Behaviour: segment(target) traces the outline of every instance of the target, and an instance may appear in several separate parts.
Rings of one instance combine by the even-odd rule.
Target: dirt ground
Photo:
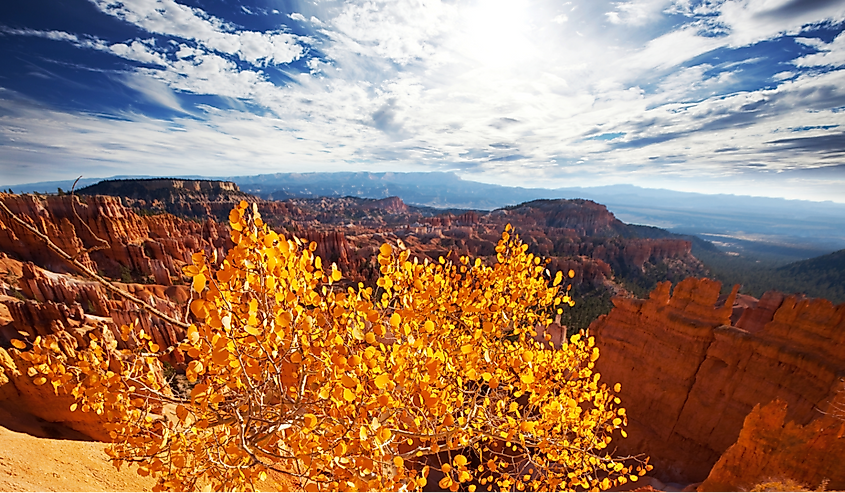
[[[111,465],[104,451],[105,443],[92,441],[78,432],[53,423],[49,423],[33,416],[18,412],[6,401],[0,404],[0,491],[150,491],[154,483],[153,479],[141,477],[125,466],[119,472]]]
[[[113,467],[104,451],[105,443],[94,441],[78,432],[58,424],[48,422],[15,409],[13,403],[0,400],[0,491],[151,491],[155,482],[152,478],[139,476],[133,468],[123,466],[120,471]],[[263,491],[291,491],[296,487],[285,477],[271,472],[267,480],[258,486]]]

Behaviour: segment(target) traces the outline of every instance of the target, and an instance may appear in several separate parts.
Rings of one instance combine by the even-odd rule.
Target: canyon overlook
[[[0,194],[7,206],[88,267],[121,281],[118,285],[174,317],[183,318],[191,294],[181,270],[196,250],[221,259],[230,245],[228,226],[219,214],[241,199],[257,203],[263,218],[280,231],[317,243],[317,255],[341,268],[347,283],[373,281],[377,271],[372,259],[381,242],[402,243],[421,258],[480,256],[490,262],[495,244],[506,224],[512,224],[533,253],[550,258],[549,271],[574,269],[576,289],[596,286],[614,294],[613,309],[590,325],[602,354],[596,365],[606,383],[622,382],[621,399],[629,414],[628,438],[613,440],[619,452],[650,454],[656,479],[676,483],[701,483],[701,489],[748,489],[773,471],[816,488],[825,479],[830,489],[845,489],[845,474],[835,465],[843,460],[841,421],[829,414],[841,400],[845,363],[845,306],[769,292],[758,300],[735,293],[721,296],[718,282],[700,278],[707,274],[686,239],[642,237],[645,233],[619,221],[603,206],[590,201],[537,201],[494,211],[440,211],[409,206],[397,198],[370,200],[347,198],[262,201],[223,185],[216,200],[208,200],[201,186],[170,184],[163,196],[176,198],[155,202],[141,194],[132,199],[98,195],[84,197]],[[184,333],[124,300],[115,299],[94,282],[80,279],[37,238],[0,213],[0,367],[0,400],[19,403],[23,409],[47,421],[61,423],[97,439],[109,440],[95,416],[67,411],[69,403],[57,399],[49,386],[36,387],[27,375],[27,363],[9,343],[22,331],[35,335],[60,334],[64,352],[85,347],[88,332],[123,349],[118,327],[136,320],[164,348],[184,338]],[[660,267],[673,282],[658,283],[646,300],[634,298],[619,278],[639,280]],[[820,447],[812,457],[819,463],[808,469],[795,455],[812,452],[789,444],[810,438]],[[178,369],[184,368],[185,356],[174,350],[166,361]]]

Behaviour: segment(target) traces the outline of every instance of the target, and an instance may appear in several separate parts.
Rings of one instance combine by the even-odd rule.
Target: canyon
[[[378,273],[374,254],[383,242],[405,246],[421,259],[453,259],[465,254],[495,262],[494,246],[509,223],[535,254],[548,258],[549,272],[574,270],[573,290],[599,290],[613,296],[613,309],[589,325],[602,354],[596,364],[604,382],[622,384],[621,398],[629,418],[628,437],[613,440],[618,453],[650,455],[655,478],[666,483],[700,483],[702,490],[751,488],[774,472],[814,487],[845,488],[845,478],[836,466],[843,458],[841,410],[845,372],[845,305],[770,292],[759,298],[723,292],[720,283],[704,278],[708,271],[692,254],[689,240],[622,223],[602,205],[588,200],[540,200],[493,211],[443,210],[406,205],[401,199],[308,198],[268,201],[240,192],[236,185],[196,183],[190,180],[141,180],[97,193],[125,195],[0,195],[9,210],[46,235],[91,270],[112,278],[117,286],[177,319],[191,321],[184,307],[192,299],[183,268],[197,251],[221,260],[232,245],[226,218],[231,207],[242,200],[256,204],[263,219],[278,231],[314,243],[326,266],[335,263],[344,274],[343,285],[373,284]],[[110,440],[95,416],[69,411],[70,401],[57,397],[49,386],[34,386],[27,374],[28,364],[10,340],[59,333],[63,352],[84,348],[91,333],[119,350],[131,346],[120,338],[120,327],[135,321],[162,347],[170,347],[186,336],[181,330],[108,293],[97,282],[81,278],[34,235],[0,212],[0,401],[42,420],[69,428],[97,440]],[[186,356],[176,349],[164,361],[178,372],[185,368]],[[812,468],[795,458],[815,453]],[[816,445],[803,449],[794,445],[798,440]],[[638,300],[632,291],[651,293]]]

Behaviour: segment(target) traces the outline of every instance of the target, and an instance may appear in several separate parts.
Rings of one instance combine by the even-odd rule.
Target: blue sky
[[[620,183],[688,191],[845,201],[845,2],[834,0],[437,1],[153,0],[30,0],[0,5],[0,184],[133,174],[227,176],[279,172],[336,171],[455,171],[466,179],[509,185],[553,187],[594,186]]]

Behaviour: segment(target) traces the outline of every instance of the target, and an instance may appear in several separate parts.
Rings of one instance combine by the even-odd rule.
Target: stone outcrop
[[[629,439],[619,441],[620,452],[629,453],[642,452],[651,455],[658,479],[675,482],[698,482],[703,480],[724,451],[736,441],[745,418],[756,405],[779,399],[788,404],[787,418],[803,426],[820,417],[845,371],[845,304],[836,307],[824,300],[805,300],[773,294],[765,296],[754,307],[739,315],[735,326],[730,325],[735,313],[736,287],[730,296],[719,301],[720,283],[711,280],[690,278],[678,284],[671,295],[669,283],[663,283],[645,300],[616,298],[614,310],[590,325],[602,354],[596,365],[606,382],[621,382],[621,397],[629,415]]]
[[[698,491],[748,491],[760,482],[793,480],[812,490],[840,491],[845,489],[845,415],[824,415],[803,426],[792,421],[787,422],[787,405],[783,401],[775,400],[761,407],[758,403],[745,419],[737,441],[721,457],[710,472],[706,480],[698,487]]]
[[[157,317],[147,314],[132,302],[121,299],[112,299],[98,283],[91,281],[82,281],[66,275],[43,270],[30,263],[23,263],[22,275],[18,282],[19,289],[29,299],[24,302],[10,297],[1,301],[9,311],[12,322],[0,327],[0,344],[8,348],[11,338],[20,338],[18,331],[29,332],[33,337],[68,332],[76,337],[80,330],[86,331],[101,324],[108,328],[118,344],[118,349],[132,348],[131,342],[125,342],[120,339],[119,327],[137,322],[137,327],[152,335],[154,341],[162,347],[174,345],[184,337],[181,329],[173,327]],[[180,318],[184,315],[184,307],[189,298],[189,286],[170,286],[115,283],[115,285],[173,317]],[[177,366],[184,365],[184,357],[178,350],[169,355],[169,362]]]
[[[120,197],[125,205],[147,211],[166,212],[176,215],[201,218],[212,217],[224,221],[232,207],[242,200],[253,202],[257,201],[255,197],[240,191],[239,187],[233,182],[210,180],[194,180],[163,178],[157,179],[106,180],[78,190],[79,195],[105,195]]]
[[[197,223],[166,214],[154,216],[140,216],[122,205],[118,198],[106,196],[87,197],[84,203],[74,196],[49,196],[0,194],[0,199],[17,215],[51,238],[58,246],[94,271],[100,270],[110,276],[118,278],[129,272],[148,277],[159,284],[171,284],[170,276],[181,277],[181,266],[190,261],[190,255],[197,250],[216,251],[220,257],[231,246],[226,227],[212,221]],[[0,249],[21,259],[30,261],[51,271],[67,272],[71,269],[36,236],[0,212]]]

